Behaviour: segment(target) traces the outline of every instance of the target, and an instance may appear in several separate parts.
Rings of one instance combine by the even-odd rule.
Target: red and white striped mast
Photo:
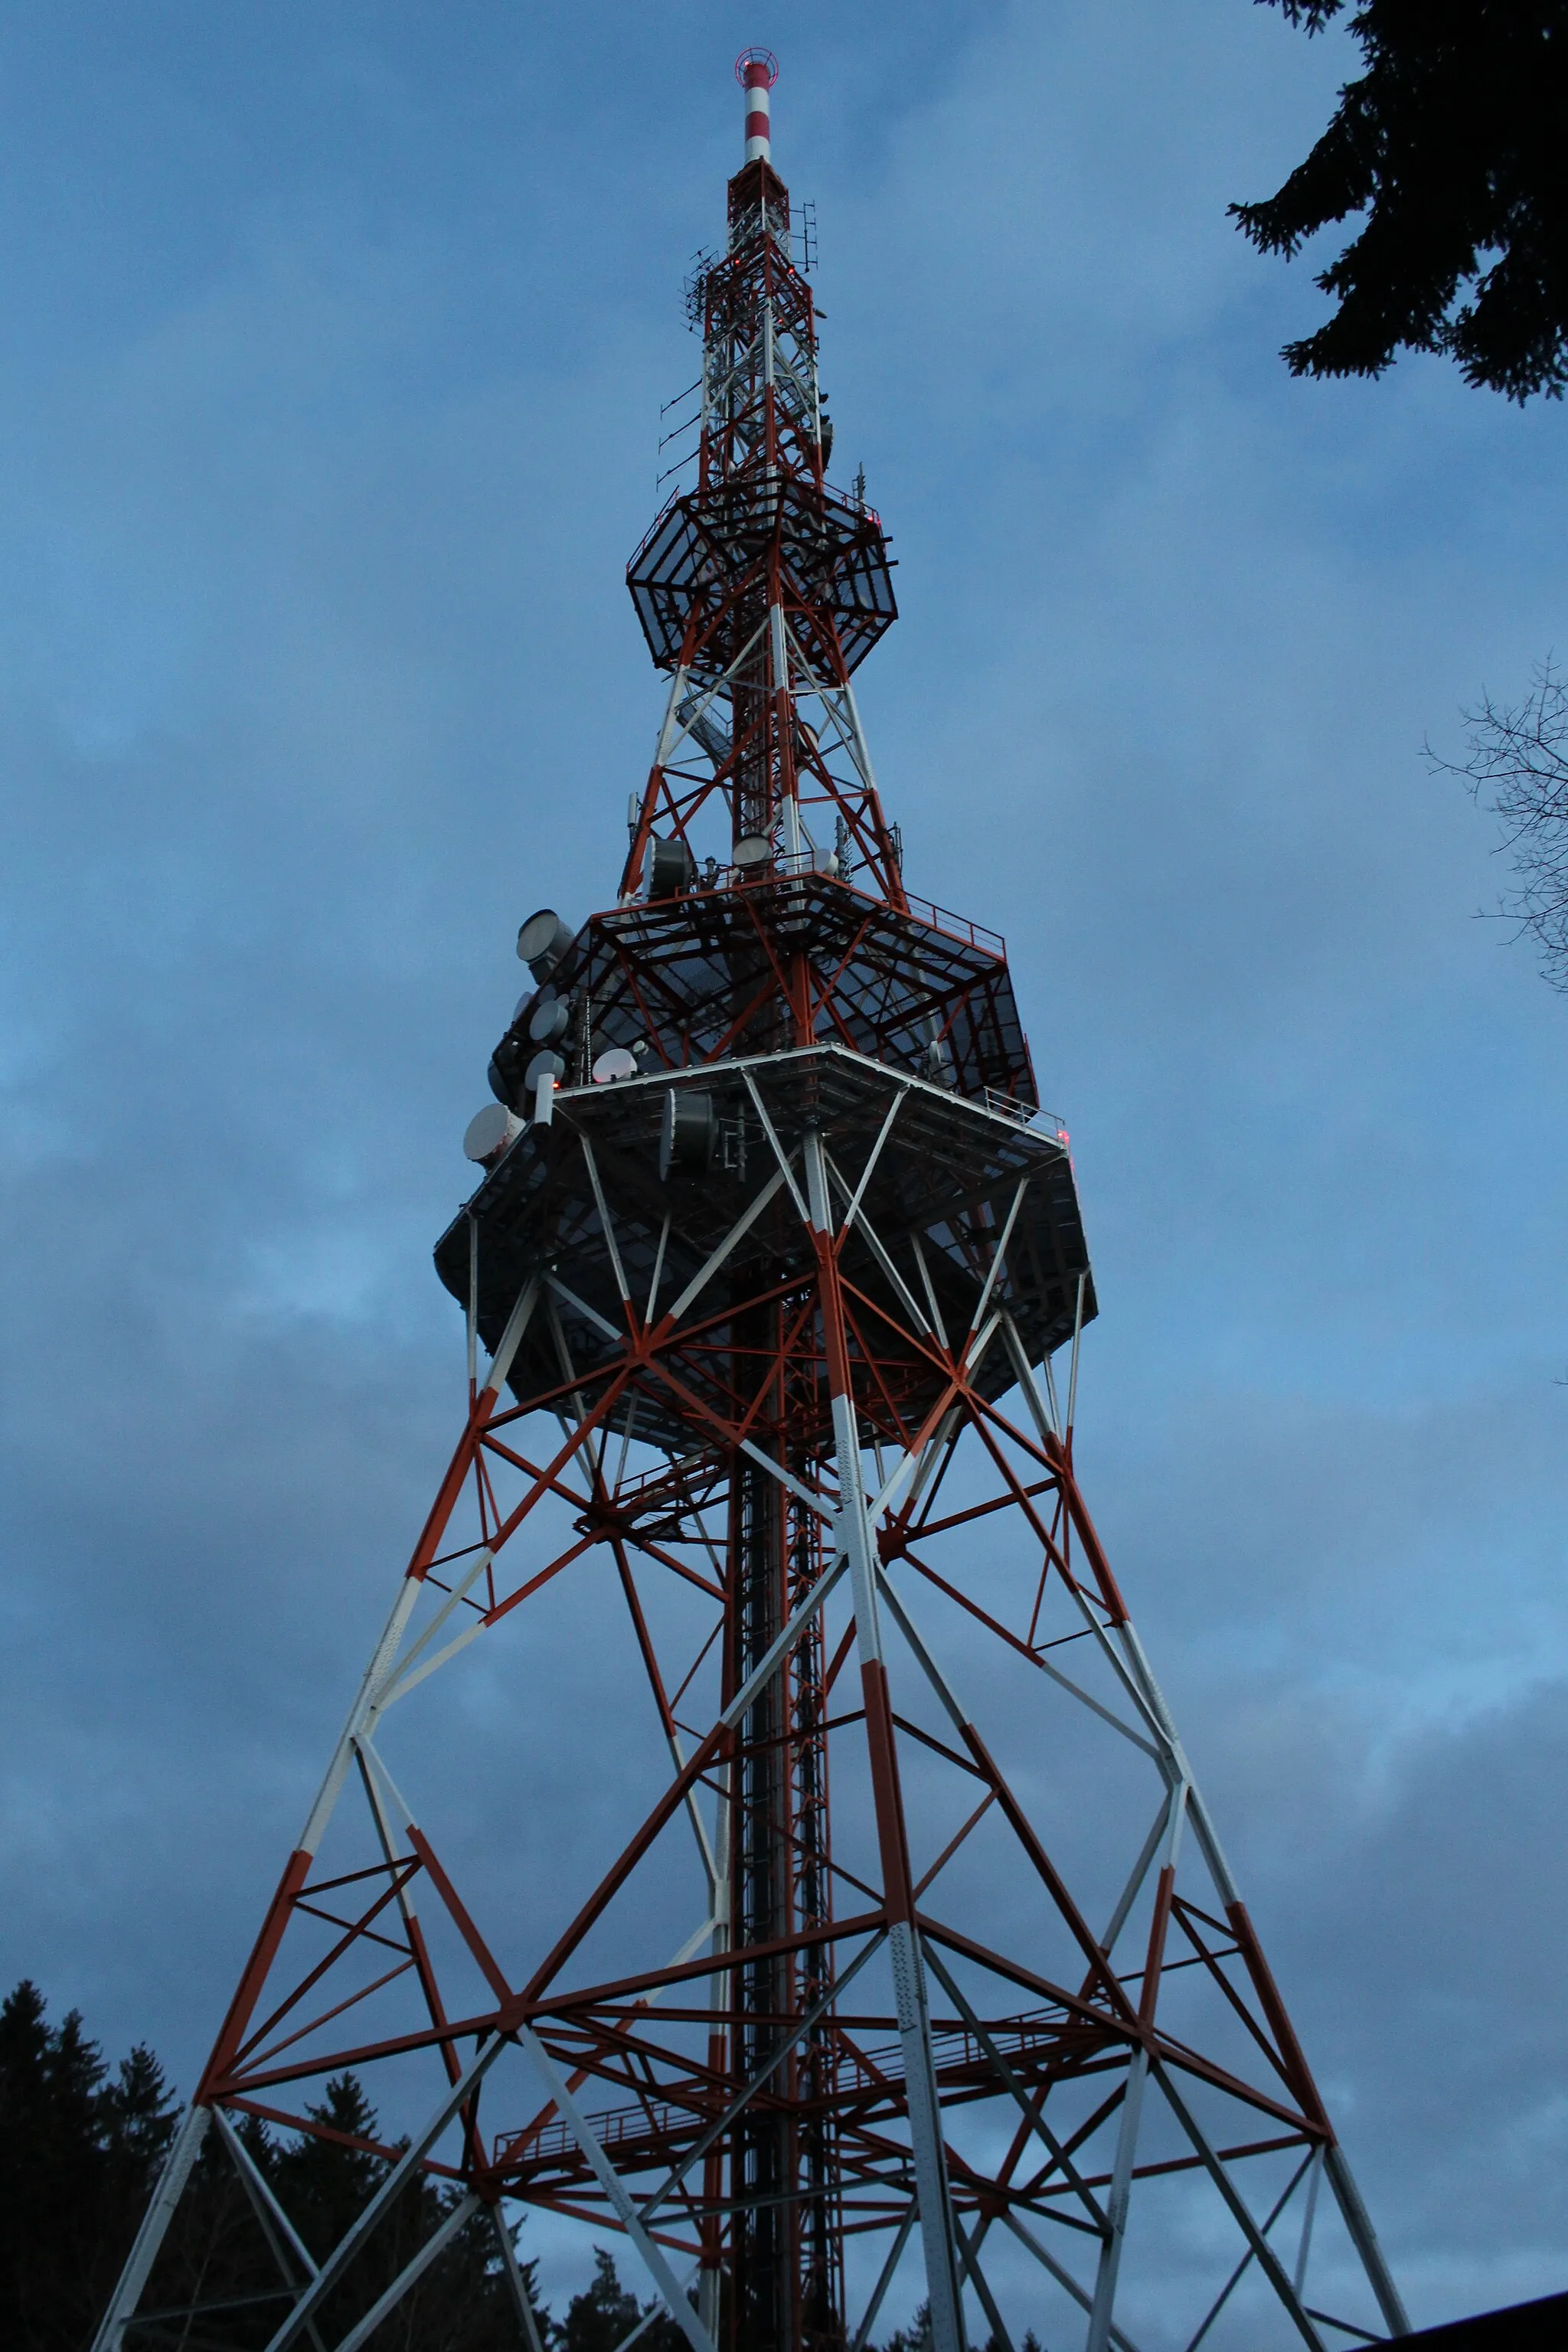
[[[771,91],[778,78],[778,63],[771,51],[754,47],[742,51],[736,62],[736,75],[745,93],[744,161],[771,163]]]

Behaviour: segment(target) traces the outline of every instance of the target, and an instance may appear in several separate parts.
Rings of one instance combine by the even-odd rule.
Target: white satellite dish
[[[496,1164],[523,1131],[525,1122],[505,1106],[497,1102],[485,1106],[470,1121],[465,1133],[463,1149],[469,1159],[487,1168]]]

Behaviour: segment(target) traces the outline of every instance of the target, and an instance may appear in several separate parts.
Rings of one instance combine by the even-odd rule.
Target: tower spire
[[[731,869],[833,872],[896,908],[904,906],[898,837],[885,818],[850,677],[897,616],[887,541],[879,515],[827,481],[834,436],[819,379],[816,310],[788,190],[771,163],[766,100],[778,67],[768,52],[750,50],[736,64],[747,94],[746,159],[728,184],[724,253],[700,256],[688,288],[688,313],[703,343],[689,418],[695,482],[672,496],[628,566],[628,583],[655,664],[672,680],[654,762],[634,816],[622,883],[622,902],[717,879]]]
[[[771,112],[770,93],[779,76],[778,62],[769,49],[749,47],[736,60],[735,74],[745,93],[744,161],[771,163]]]

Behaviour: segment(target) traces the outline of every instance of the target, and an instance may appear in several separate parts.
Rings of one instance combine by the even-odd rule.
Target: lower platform
[[[550,1312],[535,1318],[510,1370],[518,1402],[542,1402],[624,1354],[629,1333],[674,1315],[720,1382],[725,1352],[735,1344],[728,1318],[773,1300],[785,1318],[818,1277],[805,1213],[802,1138],[809,1128],[822,1132],[835,1192],[831,1214],[847,1231],[839,1262],[865,1350],[856,1386],[868,1436],[896,1436],[942,1390],[940,1357],[959,1347],[983,1306],[1005,1307],[1029,1361],[1037,1363],[1097,1311],[1068,1150],[1054,1126],[952,1091],[838,1045],[826,1045],[558,1092],[550,1123],[527,1127],[440,1239],[435,1259],[443,1284],[465,1306],[474,1278],[479,1334],[492,1350],[529,1276],[546,1279]],[[984,1356],[974,1378],[985,1395],[1005,1393],[1017,1375],[1004,1348]],[[673,1097],[688,1161],[661,1171],[661,1139]],[[659,1443],[658,1397],[638,1405],[637,1434]],[[689,1419],[670,1417],[683,1451],[690,1443]],[[992,1280],[992,1256],[1005,1230],[1003,1273]]]

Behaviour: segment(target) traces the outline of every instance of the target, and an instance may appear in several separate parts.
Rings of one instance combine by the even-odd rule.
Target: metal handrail
[[[719,866],[674,896],[683,897],[763,886],[780,880],[816,876],[837,882],[865,899],[872,897],[839,871],[835,853],[807,848],[795,853],[777,852],[761,866]],[[907,912],[930,927],[1005,961],[1006,950],[1005,936],[938,904],[905,891]],[[657,903],[634,899],[622,906]]]
[[[672,2138],[681,2129],[701,2130],[705,2120],[687,2108],[658,2100],[596,2112],[585,2118],[596,2139],[606,2149],[653,2133]],[[865,2053],[840,2044],[829,2053],[837,2090],[874,2090],[883,2084],[904,2080],[904,2056],[900,2044],[892,2044]],[[1052,2046],[1069,2013],[1064,2009],[1050,2008],[998,2022],[989,2030],[992,2042],[1010,2048],[1021,2060],[1037,2048]],[[538,2158],[567,2156],[579,2146],[574,2129],[563,2119],[551,2119],[535,2127],[497,2136],[494,2158],[499,2165],[514,2154]],[[965,2023],[935,2026],[932,2033],[933,2055],[939,2069],[994,2063],[984,2042]]]
[[[910,912],[935,928],[1003,958],[1005,954],[1005,941],[1003,936],[951,910],[906,892],[906,898]]]
[[[988,1087],[983,1090],[982,1099],[988,1110],[1014,1120],[1020,1126],[1041,1129],[1065,1147],[1069,1140],[1068,1129],[1059,1116],[1038,1106],[1024,1102],[1002,1090]]]

